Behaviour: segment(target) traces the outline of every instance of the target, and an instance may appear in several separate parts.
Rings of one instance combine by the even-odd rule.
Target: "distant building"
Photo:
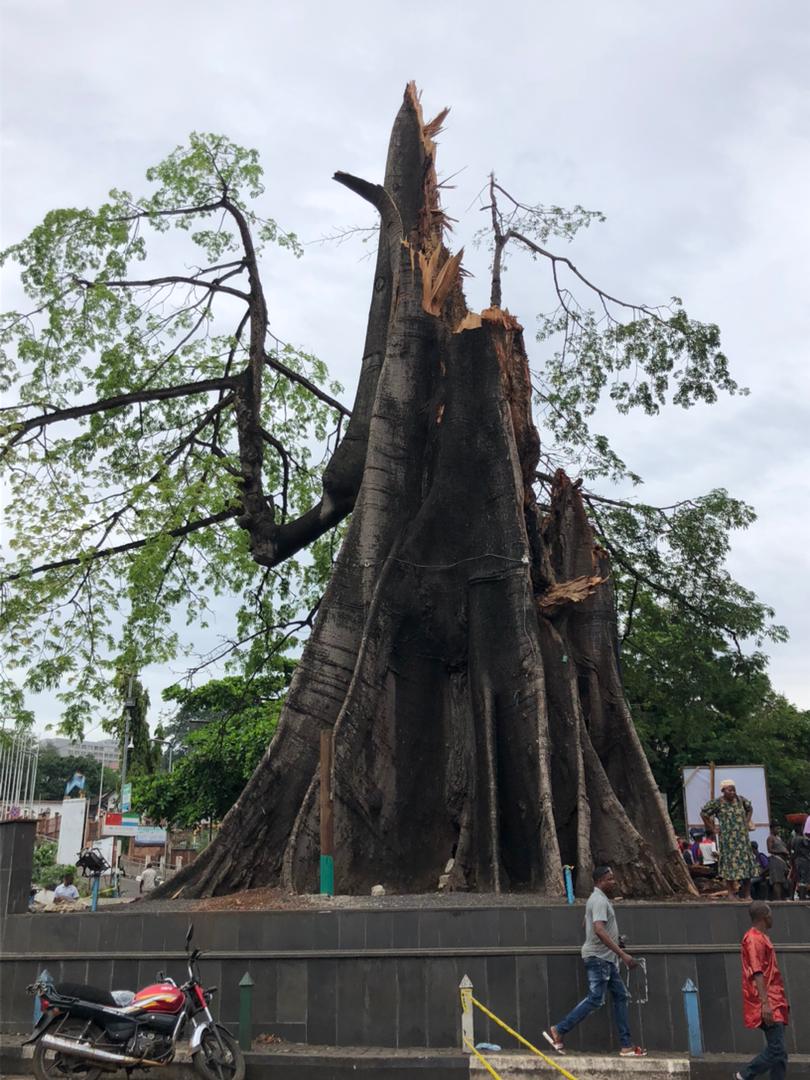
[[[90,757],[101,763],[108,768],[117,770],[119,766],[120,752],[120,742],[114,739],[74,742],[66,738],[48,738],[40,742],[41,750],[50,747],[56,750],[61,757],[72,756],[79,756]]]

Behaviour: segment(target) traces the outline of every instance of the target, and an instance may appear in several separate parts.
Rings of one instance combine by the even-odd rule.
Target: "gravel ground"
[[[511,893],[437,892],[425,894],[386,895],[381,897],[340,895],[329,898],[316,894],[297,894],[273,887],[253,889],[230,895],[196,900],[167,900],[157,901],[141,900],[118,910],[132,912],[161,911],[165,912],[285,910],[318,910],[331,909],[354,910],[404,910],[435,908],[446,910],[491,907],[566,906],[565,898],[543,896],[535,893]],[[697,897],[686,896],[663,901],[627,901],[640,904],[678,904],[701,902]]]

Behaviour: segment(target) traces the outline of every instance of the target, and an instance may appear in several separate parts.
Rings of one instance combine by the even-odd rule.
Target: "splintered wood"
[[[456,254],[448,257],[443,264],[438,266],[444,250],[439,245],[433,249],[429,256],[422,252],[418,253],[422,278],[423,300],[423,307],[426,312],[436,316],[440,315],[445,302],[458,281],[459,270],[463,256],[463,248]]]
[[[571,580],[553,585],[538,599],[538,606],[542,614],[550,616],[569,604],[581,602],[589,597],[602,584],[607,581],[607,577],[593,576],[581,576]]]

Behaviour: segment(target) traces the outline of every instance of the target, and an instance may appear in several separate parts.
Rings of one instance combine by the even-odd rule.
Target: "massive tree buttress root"
[[[336,888],[341,892],[366,892],[376,881],[400,891],[432,890],[452,855],[451,888],[562,892],[562,866],[576,865],[578,892],[588,893],[594,863],[611,863],[625,895],[662,896],[692,888],[627,708],[619,670],[615,611],[607,557],[596,545],[576,485],[558,473],[549,512],[540,512],[532,489],[540,442],[531,414],[531,386],[521,327],[509,312],[495,306],[477,315],[467,310],[460,283],[461,253],[452,256],[443,244],[445,222],[438,200],[434,140],[445,114],[426,124],[412,84],[393,127],[384,183],[378,186],[340,172],[335,178],[379,209],[381,233],[365,354],[349,442],[325,486],[325,496],[355,502],[349,530],[294,679],[275,739],[209,849],[163,888],[163,895],[204,896],[273,883],[308,891],[317,888],[319,823],[318,756],[321,730],[333,730]]]

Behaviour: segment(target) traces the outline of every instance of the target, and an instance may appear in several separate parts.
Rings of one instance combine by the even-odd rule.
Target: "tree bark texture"
[[[531,416],[531,385],[521,326],[505,309],[468,312],[460,284],[460,255],[452,257],[442,242],[446,223],[439,205],[434,139],[444,115],[425,125],[415,88],[410,84],[394,125],[383,186],[338,173],[336,179],[378,206],[382,227],[362,370],[350,428],[326,476],[324,499],[354,504],[350,526],[291,687],[276,736],[210,848],[162,889],[163,895],[203,896],[274,883],[300,890],[317,889],[319,842],[319,743],[322,730],[332,731],[336,891],[362,894],[379,881],[396,892],[432,891],[451,857],[450,888],[496,891],[525,890],[561,895],[564,864],[575,866],[578,893],[589,893],[592,866],[609,862],[626,896],[660,896],[692,889],[626,704],[620,674],[615,608],[607,557],[596,545],[577,487],[562,473],[556,475],[550,512],[541,512],[532,493],[540,440]]]

